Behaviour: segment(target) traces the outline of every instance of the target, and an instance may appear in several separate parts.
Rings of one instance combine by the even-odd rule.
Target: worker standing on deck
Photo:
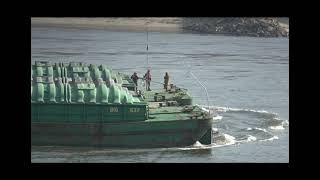
[[[164,78],[164,88],[167,92],[168,88],[169,82],[169,77],[168,72],[166,72]]]
[[[151,77],[150,69],[149,68],[147,72],[144,76],[145,81],[146,79],[146,89],[147,91],[151,91],[150,87]]]
[[[137,93],[138,81],[139,77],[138,77],[136,72],[134,72],[134,73],[131,77],[131,78],[133,81],[135,85],[135,90]]]

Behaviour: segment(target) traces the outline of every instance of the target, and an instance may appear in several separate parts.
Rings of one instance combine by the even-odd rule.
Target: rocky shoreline
[[[236,36],[270,37],[289,37],[289,18],[229,18],[231,17],[223,18],[210,17],[192,18],[188,17],[184,18],[177,18],[31,18],[31,26],[45,26],[71,28],[79,28],[98,29],[122,31],[146,31],[147,25],[149,31],[168,32],[186,32],[199,33],[216,34]]]
[[[269,18],[184,18],[182,24],[182,29],[186,31],[195,32],[207,33],[212,34],[220,34],[238,36],[242,36],[265,37],[289,37],[289,19]]]

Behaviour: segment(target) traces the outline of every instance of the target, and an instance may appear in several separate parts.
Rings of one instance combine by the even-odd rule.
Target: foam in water
[[[246,112],[251,112],[260,113],[269,114],[278,115],[278,114],[273,112],[269,112],[265,110],[254,110],[250,109],[234,108],[218,106],[206,106],[200,105],[198,106],[205,107],[209,108],[209,110],[212,109],[218,112],[236,111],[239,112],[243,111]],[[268,128],[275,130],[281,130],[285,129],[284,127],[288,126],[289,122],[288,120],[283,120],[279,118],[273,118],[276,120],[282,121],[281,125],[275,126],[271,126]],[[260,130],[266,132],[267,132],[267,130],[260,128],[255,128],[256,130]],[[252,130],[252,128],[247,128],[248,131]],[[219,117],[218,115],[217,118]]]
[[[224,117],[219,115],[214,117],[213,116],[213,120],[220,120]]]
[[[194,144],[191,146],[180,148],[175,148],[178,150],[187,150],[202,149],[208,149],[213,148],[209,145],[204,145],[202,144],[198,141],[196,141],[195,144]]]
[[[245,130],[249,131],[253,130],[257,130],[262,131],[267,133],[269,131],[265,130],[267,129],[261,128],[256,127],[254,128],[249,127]]]
[[[224,136],[226,140],[227,143],[225,144],[235,144],[236,140],[234,139],[236,138],[232,136],[227,134],[224,134]]]
[[[285,126],[289,126],[289,122],[290,121],[286,120],[282,122],[282,125]]]
[[[288,126],[289,125],[289,121],[284,119],[276,118],[274,118],[275,120],[282,121],[281,124],[283,126]]]
[[[257,138],[251,135],[248,135],[247,142],[254,141],[256,141]]]
[[[193,145],[191,146],[198,147],[203,147],[205,145],[202,145],[199,141],[195,141],[197,142]]]
[[[212,111],[210,111],[210,106],[209,109],[205,108],[209,106],[196,105],[200,107],[201,107],[202,110],[208,113],[212,113]],[[216,120],[221,120],[223,117],[224,116],[216,115],[211,119]]]
[[[265,132],[267,132],[267,130],[263,128],[259,128],[257,127],[253,129],[259,130]]]
[[[236,143],[235,137],[232,136],[227,134],[223,134],[223,135],[225,139],[226,140],[222,143],[221,144],[213,143],[209,145],[205,145],[201,144],[198,140],[194,145],[188,147],[178,148],[176,149],[181,150],[186,150],[203,149],[209,149],[219,147],[225,146],[232,145]]]
[[[239,111],[252,112],[261,113],[272,114],[277,115],[277,113],[271,112],[269,112],[265,110],[254,110],[250,109],[234,108],[227,107],[215,106],[209,106],[209,109],[213,109],[219,112],[235,111]],[[205,107],[206,106],[200,105],[201,107]],[[207,105],[206,107],[208,107]]]
[[[281,125],[277,126],[271,126],[268,128],[275,130],[281,130],[286,129]]]
[[[275,126],[270,126],[269,128],[273,130],[284,130],[286,126],[287,127],[289,125],[289,121],[287,120],[285,120],[281,122],[281,125]],[[275,119],[280,120],[280,119],[275,118]]]
[[[222,144],[213,143],[211,146],[214,147],[219,147],[232,145],[236,143],[235,137],[232,136],[227,134],[223,134],[223,135],[225,139],[224,143]]]
[[[274,136],[268,139],[260,140],[258,141],[272,141],[276,139],[280,139],[279,138],[278,136]]]
[[[246,135],[248,136],[246,140],[241,140],[235,141],[239,143],[244,142],[248,142],[255,141],[258,139],[256,137],[251,135]]]

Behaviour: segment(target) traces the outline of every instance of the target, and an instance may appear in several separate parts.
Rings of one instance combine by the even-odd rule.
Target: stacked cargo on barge
[[[212,116],[207,112],[196,106],[191,106],[192,98],[188,93],[181,89],[174,86],[169,91],[163,90],[157,90],[138,93],[135,90],[135,85],[128,75],[114,71],[110,68],[104,65],[96,65],[77,62],[65,63],[58,62],[54,63],[48,62],[36,61],[31,67],[31,137],[32,145],[52,145],[114,147],[134,148],[137,147],[167,147],[192,145],[197,141],[207,144],[211,144],[211,136]]]

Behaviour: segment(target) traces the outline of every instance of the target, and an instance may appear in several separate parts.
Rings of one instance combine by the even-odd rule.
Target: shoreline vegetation
[[[176,32],[181,33],[186,32],[195,33],[218,34],[222,35],[241,36],[264,37],[289,37],[289,18],[229,18],[231,17],[223,18],[206,17],[196,18],[142,18],[70,18],[31,18],[31,27],[59,27],[68,28],[91,29],[97,29],[117,31],[125,31],[142,32],[147,30],[151,32]]]

